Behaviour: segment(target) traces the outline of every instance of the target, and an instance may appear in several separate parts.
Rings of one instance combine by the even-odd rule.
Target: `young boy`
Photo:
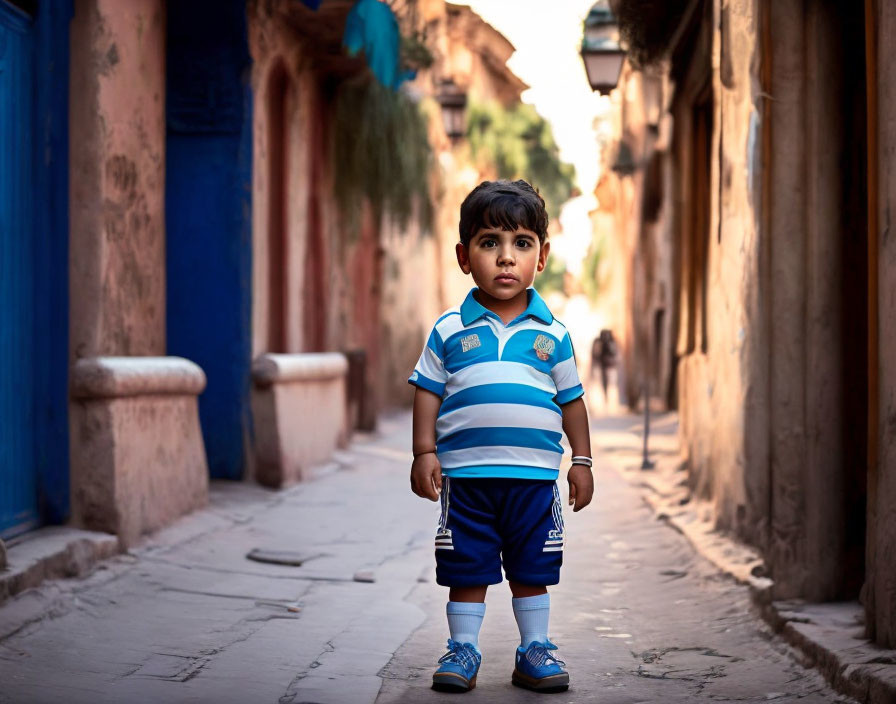
[[[409,382],[416,386],[413,414],[413,456],[410,485],[415,494],[436,501],[441,497],[441,516],[435,540],[437,583],[450,588],[447,613],[450,636],[447,651],[433,677],[433,689],[467,691],[474,687],[481,659],[478,641],[488,585],[502,582],[502,564],[510,585],[521,641],[516,653],[512,684],[538,691],[563,691],[570,679],[547,636],[550,604],[547,586],[558,583],[564,537],[561,501],[556,483],[562,452],[560,438],[565,431],[574,457],[568,473],[570,503],[576,512],[590,503],[593,491],[588,420],[569,335],[532,286],[536,273],[544,269],[549,250],[545,202],[527,182],[483,182],[469,194],[461,206],[457,262],[476,284],[459,308],[450,309],[437,320]]]

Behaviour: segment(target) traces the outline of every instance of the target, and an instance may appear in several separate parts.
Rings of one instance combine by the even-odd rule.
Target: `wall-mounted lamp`
[[[581,54],[591,88],[603,95],[609,94],[617,85],[626,53],[620,46],[618,38],[618,25],[616,19],[605,0],[601,0],[592,7],[584,23],[584,33],[581,49]]]
[[[436,98],[441,107],[443,126],[448,137],[454,141],[465,136],[466,130],[466,117],[467,93],[463,89],[456,85],[452,79],[446,79],[440,82]]]

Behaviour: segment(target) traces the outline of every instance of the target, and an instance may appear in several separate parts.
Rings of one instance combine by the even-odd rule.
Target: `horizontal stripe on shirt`
[[[548,451],[502,445],[503,446],[483,446],[443,452],[438,451],[437,456],[442,466],[447,468],[476,465],[511,464],[519,466],[528,466],[555,469],[559,467],[562,456],[561,452]]]
[[[558,413],[556,408],[545,408],[525,404],[505,403],[503,398],[501,403],[489,403],[463,407],[439,416],[436,423],[437,438],[445,437],[459,430],[466,428],[499,425],[503,427],[547,429],[562,432],[562,418]]]
[[[439,453],[470,448],[476,448],[492,445],[502,445],[511,447],[528,448],[562,453],[563,449],[559,443],[563,433],[533,428],[499,427],[480,427],[460,430],[437,441],[437,449]]]
[[[461,408],[479,404],[512,403],[529,405],[551,410],[559,414],[560,410],[554,400],[554,396],[552,392],[535,389],[522,384],[504,383],[495,383],[469,387],[458,391],[443,399],[438,416],[441,416]]]
[[[556,480],[559,474],[558,470],[539,467],[512,465],[494,465],[469,466],[454,468],[443,468],[443,476],[450,478],[508,478],[542,480]]]
[[[524,384],[538,390],[550,392],[551,396],[557,393],[558,389],[552,377],[539,371],[528,365],[522,363],[505,361],[487,361],[465,368],[447,377],[446,382],[447,396],[460,389],[491,383],[515,383]]]

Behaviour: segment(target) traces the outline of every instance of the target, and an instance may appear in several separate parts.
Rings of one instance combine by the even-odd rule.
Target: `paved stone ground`
[[[429,690],[429,676],[448,636],[444,618],[445,591],[433,583],[431,544],[438,506],[414,497],[407,486],[408,414],[384,418],[378,436],[360,439],[337,458],[339,468],[314,481],[277,493],[244,484],[215,485],[211,509],[184,519],[133,552],[105,563],[85,579],[55,581],[20,595],[0,609],[0,702],[260,702],[336,704],[444,701],[447,696]],[[571,670],[572,688],[552,701],[613,703],[707,701],[837,702],[846,700],[828,689],[818,674],[799,665],[794,652],[775,637],[751,610],[748,592],[696,555],[684,538],[652,517],[636,490],[611,467],[631,460],[637,419],[615,418],[596,423],[596,443],[605,447],[599,467],[596,500],[585,512],[567,516],[568,546],[562,584],[553,589],[552,634]],[[509,681],[516,635],[506,584],[491,589],[482,641],[485,657],[477,689],[465,696],[467,701],[516,702],[541,697],[512,687]],[[244,556],[253,548],[296,551],[307,559],[300,568],[249,562]]]

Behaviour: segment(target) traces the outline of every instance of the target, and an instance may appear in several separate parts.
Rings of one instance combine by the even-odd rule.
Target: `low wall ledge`
[[[343,376],[347,373],[348,365],[346,357],[341,353],[263,354],[254,360],[252,367],[252,377],[257,386],[269,386],[274,384],[301,381],[323,380]]]
[[[78,359],[73,365],[71,377],[71,395],[76,398],[102,398],[147,395],[197,395],[203,391],[206,385],[206,375],[197,364],[184,358],[171,356],[157,357],[142,356],[120,357],[109,356]]]

